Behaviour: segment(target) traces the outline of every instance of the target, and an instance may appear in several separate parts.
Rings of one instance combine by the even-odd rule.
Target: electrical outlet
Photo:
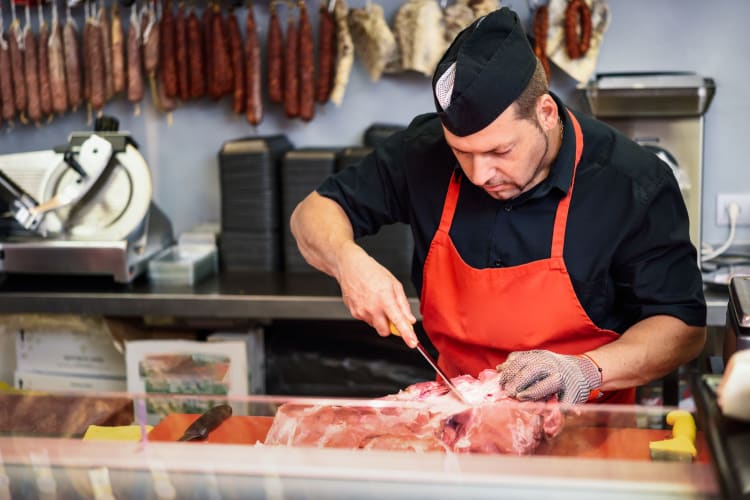
[[[734,194],[726,193],[717,195],[717,225],[722,226],[729,226],[729,217],[727,208],[732,203],[737,203],[741,209],[737,220],[737,225],[750,225],[750,194],[746,193],[738,193]]]

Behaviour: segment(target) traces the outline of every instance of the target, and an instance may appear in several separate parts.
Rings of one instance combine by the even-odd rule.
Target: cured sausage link
[[[246,88],[246,118],[249,123],[256,126],[261,122],[263,113],[263,107],[261,91],[261,59],[259,38],[256,24],[253,12],[252,4],[248,4],[247,8],[246,27],[246,74],[245,78]]]
[[[282,103],[284,100],[283,94],[284,90],[284,57],[282,33],[280,22],[278,15],[276,2],[272,0],[270,7],[270,17],[267,37],[268,79],[268,86],[269,100],[274,103]]]
[[[298,4],[299,14],[298,50],[299,64],[299,114],[302,119],[307,122],[311,121],[314,116],[315,108],[315,88],[314,41],[312,27],[306,7],[305,0],[299,0]]]

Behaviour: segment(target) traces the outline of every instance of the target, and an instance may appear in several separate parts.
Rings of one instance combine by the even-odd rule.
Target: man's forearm
[[[344,211],[337,203],[314,192],[297,205],[290,219],[290,229],[296,240],[299,249],[302,255],[310,265],[332,276],[337,278],[338,264],[338,255],[345,245],[354,243],[352,226]]]
[[[617,340],[588,353],[602,369],[603,383],[601,390],[608,391],[641,385],[670,373],[681,365],[690,361],[700,353],[704,346],[706,331],[704,327],[691,327],[675,317],[662,315],[648,318],[637,323],[630,328]]]

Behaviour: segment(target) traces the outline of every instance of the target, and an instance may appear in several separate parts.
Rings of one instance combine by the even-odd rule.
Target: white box
[[[248,384],[250,394],[266,394],[265,371],[265,361],[264,330],[259,327],[245,332],[215,332],[207,337],[207,341],[212,342],[240,341],[244,343],[246,347]]]
[[[32,372],[17,370],[14,375],[14,386],[18,389],[40,391],[65,392],[117,392],[121,393],[126,391],[127,385],[125,377],[116,378],[112,377],[92,376],[51,373]]]
[[[0,383],[4,383],[13,386],[14,372],[16,368],[16,359],[15,338],[14,331],[7,328],[0,317]]]
[[[165,416],[173,412],[186,413],[202,413],[221,401],[231,405],[235,414],[245,414],[247,410],[246,401],[238,401],[248,396],[246,344],[240,341],[206,342],[179,340],[140,340],[126,342],[127,388],[130,393],[147,394],[145,407],[147,424],[155,425]],[[134,410],[136,415],[142,414],[138,397],[134,397]],[[197,395],[202,397],[195,398],[172,397],[172,395]]]
[[[104,319],[97,317],[58,315],[15,315],[6,317],[7,321],[5,327],[15,332],[16,346],[16,369],[20,371],[37,371],[79,375],[83,374],[124,378],[126,372],[124,356],[117,348]]]

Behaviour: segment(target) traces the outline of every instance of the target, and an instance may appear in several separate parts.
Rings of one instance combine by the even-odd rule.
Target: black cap
[[[477,132],[486,127],[522,94],[531,79],[536,66],[536,57],[516,13],[504,7],[478,19],[459,33],[438,64],[432,83],[436,108],[443,123],[450,132],[458,136],[466,136]]]

